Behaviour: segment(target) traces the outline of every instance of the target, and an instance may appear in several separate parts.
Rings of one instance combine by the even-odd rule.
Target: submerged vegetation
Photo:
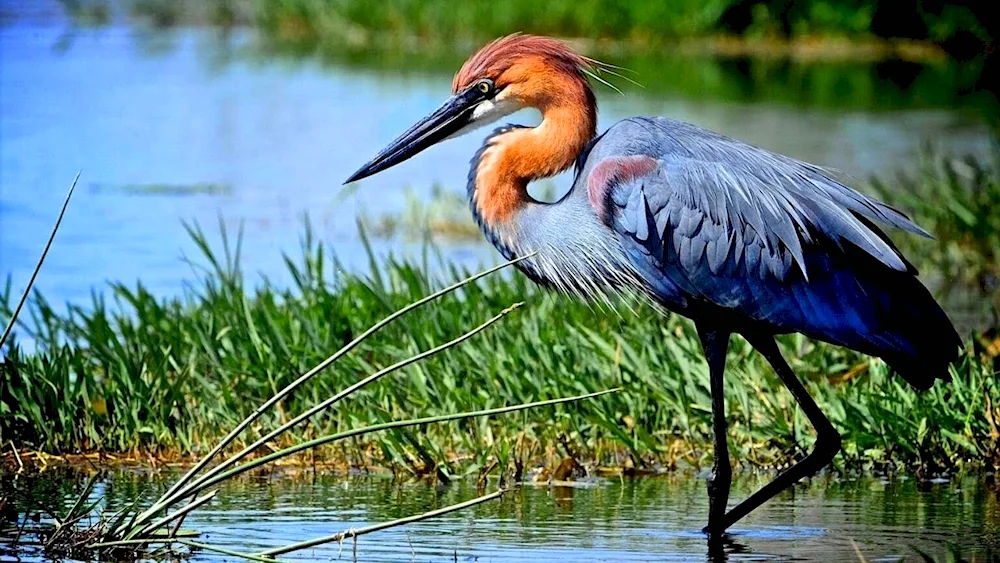
[[[355,399],[274,441],[275,448],[356,427],[574,395],[620,387],[624,391],[587,402],[495,420],[478,420],[386,432],[379,440],[356,439],[316,452],[316,459],[357,468],[379,466],[416,474],[476,474],[503,457],[523,468],[571,457],[600,466],[652,469],[704,464],[709,451],[711,416],[707,374],[692,325],[678,316],[664,316],[641,303],[622,304],[615,315],[538,289],[521,275],[486,278],[381,331],[305,387],[278,402],[261,420],[265,427],[277,426],[374,371],[454,338],[515,302],[526,302],[499,327],[358,392]],[[329,249],[306,231],[301,260],[286,259],[295,287],[286,289],[247,280],[239,266],[239,242],[224,235],[218,252],[200,229],[189,229],[204,255],[201,277],[180,297],[158,300],[142,286],[117,283],[85,305],[71,305],[65,314],[35,293],[14,336],[32,348],[9,343],[0,373],[0,433],[18,449],[56,454],[83,451],[150,453],[163,457],[201,452],[258,404],[385,315],[433,291],[444,280],[465,276],[446,264],[438,277],[406,262],[373,263],[367,277],[339,271]],[[793,335],[782,340],[787,356],[844,437],[843,465],[854,467],[915,468],[930,475],[972,462],[1000,465],[1000,385],[995,374],[995,332],[985,331],[953,370],[953,381],[921,395],[890,374],[883,362]],[[916,181],[942,204],[932,206],[906,205],[939,237],[938,248],[959,244],[964,263],[955,265],[952,252],[931,253],[935,243],[917,242],[911,257],[929,256],[933,266],[983,272],[969,279],[992,276],[996,209],[982,195],[996,192],[997,167],[936,159]],[[807,422],[763,361],[740,339],[734,343],[726,392],[732,450],[750,467],[781,466],[806,452],[813,437]],[[960,206],[976,222],[963,227],[945,220]],[[9,280],[0,308],[6,318],[13,306]],[[931,274],[959,280],[950,270],[931,269]]]

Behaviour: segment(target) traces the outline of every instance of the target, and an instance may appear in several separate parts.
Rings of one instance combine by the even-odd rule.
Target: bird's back
[[[685,123],[663,119],[635,118],[616,124],[592,146],[581,164],[577,182],[588,191],[595,209],[615,233],[653,295],[667,307],[698,320],[713,316],[740,329],[797,332],[883,358],[912,384],[925,389],[937,378],[947,378],[947,365],[957,358],[960,341],[949,319],[917,278],[915,271],[875,223],[881,223],[916,233],[926,234],[898,211],[848,188],[817,167],[760,149]]]

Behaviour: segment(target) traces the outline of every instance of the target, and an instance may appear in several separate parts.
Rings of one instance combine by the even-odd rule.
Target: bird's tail
[[[882,330],[870,335],[869,343],[875,347],[874,353],[886,361],[891,368],[913,386],[922,390],[929,389],[937,379],[950,380],[949,365],[958,359],[962,343],[958,333],[946,314],[927,289],[917,278],[907,273],[891,272],[889,283],[883,280],[869,294],[877,303],[882,321]]]

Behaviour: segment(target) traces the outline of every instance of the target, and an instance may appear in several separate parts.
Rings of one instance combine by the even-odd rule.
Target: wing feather
[[[657,169],[614,188],[611,200],[618,208],[616,228],[644,243],[654,234],[677,255],[680,267],[689,275],[706,266],[713,275],[744,258],[747,272],[784,281],[795,269],[808,280],[805,249],[815,243],[829,243],[842,249],[848,242],[893,270],[906,271],[909,266],[892,245],[866,219],[920,234],[927,234],[898,211],[869,198],[832,179],[818,167],[759,149],[684,123],[664,119],[636,118],[619,123],[607,133],[600,144],[614,144],[615,133],[630,135],[626,154],[641,154],[657,159]],[[608,152],[598,145],[592,157]]]
[[[860,312],[846,310],[834,297],[813,295],[810,274],[822,278],[821,285],[834,283],[828,268],[832,256],[867,255],[873,263],[898,272],[913,273],[912,268],[875,224],[880,223],[921,234],[925,232],[900,213],[837,182],[820,168],[759,149],[684,123],[662,119],[634,118],[615,125],[596,143],[581,170],[581,176],[608,159],[644,157],[656,164],[636,175],[624,175],[607,186],[608,224],[618,235],[623,247],[664,303],[685,307],[692,299],[713,303],[761,320],[796,319],[795,326],[834,326],[837,315],[853,322]],[[845,276],[837,288],[853,303],[863,303],[865,290],[856,282],[851,285]]]

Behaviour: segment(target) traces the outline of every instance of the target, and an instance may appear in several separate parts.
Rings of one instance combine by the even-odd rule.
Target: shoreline
[[[86,476],[105,471],[129,470],[134,473],[155,475],[168,470],[183,471],[195,466],[200,460],[198,455],[185,455],[175,452],[163,454],[96,451],[87,453],[55,454],[25,449],[15,451],[9,448],[0,455],[0,475],[39,475],[52,471],[65,471]],[[599,463],[592,454],[578,457],[556,455],[511,463],[510,471],[522,471],[526,478],[520,481],[525,484],[598,478],[633,478],[678,475],[698,475],[710,468],[706,451],[697,458],[687,458],[668,463],[653,460],[637,468],[627,455],[619,464]],[[319,471],[342,478],[361,476],[399,476],[411,480],[435,480],[437,467],[416,471],[375,462],[364,464],[342,457],[318,456],[311,450],[251,471],[247,475],[303,475]],[[949,467],[927,472],[925,468],[892,464],[869,466],[861,460],[845,460],[840,455],[823,471],[843,477],[854,476],[889,477],[900,476],[926,481],[941,479],[949,480],[968,474],[978,475],[1000,486],[1000,468],[992,467],[987,460],[961,461]],[[734,460],[733,472],[749,475],[774,475],[802,457],[798,455],[770,465],[756,465],[751,462]],[[495,476],[497,466],[493,457],[486,473],[468,470],[477,467],[460,461],[472,461],[472,456],[459,456],[447,480],[483,479],[488,475]],[[246,462],[262,457],[265,453],[248,456]]]
[[[556,35],[585,54],[596,56],[632,57],[637,56],[655,57],[657,51],[674,50],[680,54],[690,56],[730,58],[756,58],[764,60],[787,60],[804,63],[842,63],[879,62],[896,60],[915,63],[947,63],[957,61],[939,45],[930,41],[901,38],[881,38],[873,35],[856,37],[836,34],[810,34],[791,37],[759,36],[748,37],[723,33],[702,36],[653,38],[649,37],[603,38],[587,38]],[[269,40],[279,45],[314,45],[328,49],[340,46],[373,54],[390,51],[409,54],[440,55],[474,51],[491,38],[466,36],[453,38],[444,41],[415,35],[388,35],[383,32],[349,25],[345,32],[335,37],[309,33],[295,27],[278,27],[270,37],[259,26],[248,25],[237,28],[256,35],[258,40]],[[990,54],[984,51],[980,56]]]

